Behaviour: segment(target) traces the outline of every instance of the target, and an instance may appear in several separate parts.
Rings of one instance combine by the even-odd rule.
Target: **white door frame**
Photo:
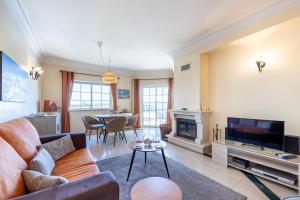
[[[150,85],[146,84],[148,85],[143,85],[139,88],[141,88],[140,94],[141,94],[140,98],[141,106],[140,108],[141,112],[141,126],[143,127],[147,127],[152,128],[157,127],[159,126],[144,126],[144,121],[143,123],[144,115],[144,100],[143,102],[144,90],[142,89],[147,88],[155,87],[153,88],[164,87],[168,87],[168,85],[166,84],[148,84]],[[155,100],[155,113],[157,110],[157,103]],[[157,93],[154,95],[157,96]],[[155,119],[157,119],[156,117],[155,115]]]

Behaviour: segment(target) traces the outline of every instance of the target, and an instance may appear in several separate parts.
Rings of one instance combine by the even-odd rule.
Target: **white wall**
[[[40,64],[38,57],[34,53],[30,46],[28,41],[7,9],[5,4],[0,0],[0,25],[1,29],[0,34],[0,47],[1,51],[3,51],[13,59],[21,66],[28,69],[32,66],[38,67]],[[34,81],[32,80],[30,84],[31,90],[30,97],[31,95],[31,100],[27,103],[0,102],[0,121],[6,121],[10,119],[17,118],[37,112],[40,95],[40,87],[39,81]]]
[[[209,55],[209,102],[213,112],[211,116],[211,126],[215,126],[216,122],[220,124],[223,129],[226,125],[226,118],[230,116],[281,120],[285,121],[285,133],[292,134],[300,136],[300,128],[299,124],[300,114],[300,109],[299,105],[300,99],[300,53],[300,18],[297,18],[234,42],[229,46],[211,53]],[[267,64],[262,73],[259,73],[255,62],[262,54]]]
[[[175,59],[174,74],[174,109],[188,108],[190,110],[200,110],[200,53],[196,52],[192,52],[192,53],[179,57]],[[181,71],[181,66],[186,64],[190,64],[190,69],[185,71]]]
[[[201,54],[200,57],[200,106],[203,105],[203,107],[202,109],[204,110],[209,108],[208,92],[208,56],[206,55]]]
[[[42,78],[42,102],[45,100],[49,100],[56,101],[60,108],[62,104],[62,90],[61,75],[60,70],[68,70],[81,73],[93,74],[100,75],[104,72],[89,70],[85,70],[72,67],[44,64],[43,67],[45,71]],[[119,112],[125,109],[132,111],[132,105],[131,101],[132,97],[132,80],[131,76],[125,75],[117,74],[120,78],[117,85],[118,89],[126,89],[130,90],[130,99],[118,99]],[[71,111],[70,114],[71,131],[76,132],[83,132],[84,128],[81,118],[82,115],[93,115],[101,113],[108,112],[109,111],[103,111],[97,110],[99,111]],[[99,83],[103,83],[101,77],[93,76],[81,75],[75,74],[75,80],[83,81],[87,81]]]

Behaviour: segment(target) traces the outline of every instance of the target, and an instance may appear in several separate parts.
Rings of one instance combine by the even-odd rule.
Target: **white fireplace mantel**
[[[168,141],[170,142],[189,149],[200,153],[205,153],[205,148],[209,146],[210,145],[209,128],[209,123],[208,118],[211,111],[205,111],[207,112],[200,111],[178,110],[170,110],[170,114],[172,122],[172,131],[171,133],[168,137]],[[190,119],[195,120],[195,121],[197,125],[197,136],[195,140],[195,141],[183,138],[182,137],[178,137],[176,133],[177,127],[177,120],[178,118],[185,119]]]

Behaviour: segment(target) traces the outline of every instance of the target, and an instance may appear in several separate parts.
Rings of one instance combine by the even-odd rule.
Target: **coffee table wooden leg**
[[[164,162],[167,173],[169,179],[170,177],[169,172],[166,160],[165,156],[164,149],[161,149],[162,155]]]
[[[131,171],[134,159],[135,159],[135,156],[136,150],[133,150],[132,158],[131,161],[129,170],[127,178],[127,182],[128,182]]]
[[[147,152],[145,152],[145,163],[146,165],[147,157]]]

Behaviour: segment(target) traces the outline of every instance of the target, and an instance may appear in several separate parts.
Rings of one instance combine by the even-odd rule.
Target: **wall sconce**
[[[30,70],[30,76],[33,80],[37,80],[39,77],[43,72],[42,68],[40,67],[32,67]]]
[[[266,64],[262,59],[262,56],[261,59],[257,61],[256,60],[256,64],[258,68],[259,72],[262,72],[262,68],[264,68]]]

